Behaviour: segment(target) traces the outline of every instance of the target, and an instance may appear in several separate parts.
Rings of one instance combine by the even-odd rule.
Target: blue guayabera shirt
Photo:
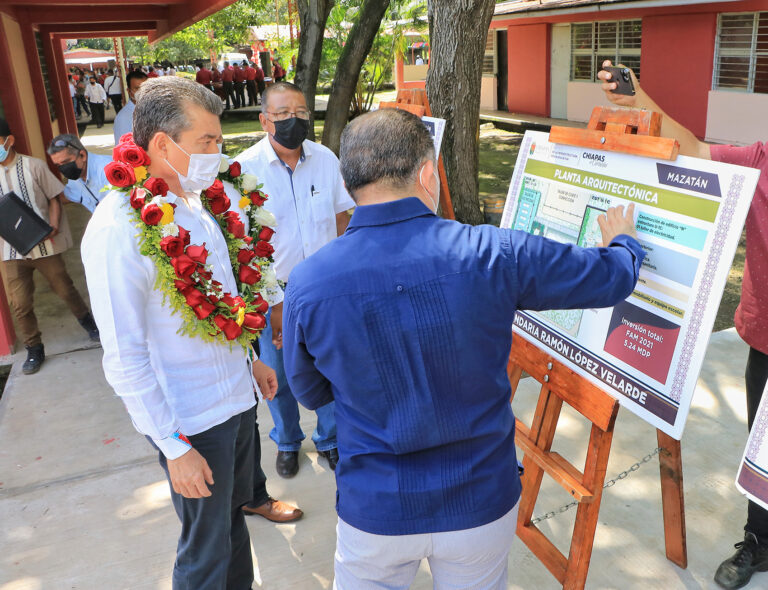
[[[511,328],[516,310],[610,307],[628,296],[635,286],[644,252],[634,238],[619,235],[608,248],[585,249],[490,225],[474,227],[436,217],[416,197],[356,208],[347,232],[293,269],[286,294],[284,317],[284,364],[291,388],[298,401],[313,410],[335,399],[340,460],[336,470],[338,515],[345,522],[368,533],[392,535],[459,530],[484,525],[504,515],[517,503],[521,489],[514,445],[514,419],[509,402],[510,390],[506,369],[512,338]]]

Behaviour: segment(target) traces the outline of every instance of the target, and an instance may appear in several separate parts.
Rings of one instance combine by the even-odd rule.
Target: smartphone
[[[602,68],[611,74],[611,82],[617,82],[617,88],[611,91],[616,94],[632,96],[635,95],[635,90],[630,70],[626,68],[612,66]]]

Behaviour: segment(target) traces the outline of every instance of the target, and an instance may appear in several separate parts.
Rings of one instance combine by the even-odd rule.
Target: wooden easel
[[[567,367],[520,335],[515,334],[508,367],[513,399],[524,370],[542,385],[531,428],[516,419],[516,443],[524,453],[523,490],[519,505],[517,535],[567,590],[584,588],[589,567],[615,422],[619,407],[618,401]],[[659,137],[662,116],[648,111],[595,107],[586,130],[553,127],[550,134],[551,142],[672,160],[678,156],[679,144],[673,139]],[[681,451],[680,442],[657,429],[658,446],[663,450],[659,453],[666,557],[684,570],[687,566],[687,556]],[[579,502],[568,558],[564,556],[531,521],[544,473],[552,477]],[[563,401],[568,404],[591,422],[591,432],[583,472],[551,449]]]
[[[407,111],[419,117],[427,116],[431,117],[432,114],[425,89],[404,89],[398,91],[395,102],[387,101],[383,101],[379,103],[379,108],[395,108]],[[443,217],[447,219],[455,219],[454,209],[453,208],[444,165],[442,156],[438,153],[438,169],[441,187],[440,194],[440,207]]]

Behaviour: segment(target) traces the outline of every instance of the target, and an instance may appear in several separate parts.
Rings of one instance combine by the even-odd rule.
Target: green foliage
[[[426,18],[427,4],[426,0],[392,0],[361,72],[351,107],[353,115],[361,114],[370,110],[375,94],[387,83],[392,81],[395,58],[406,51],[408,42],[405,32],[414,30],[426,33],[427,25]],[[326,27],[332,36],[324,40],[318,84],[329,86],[333,80],[338,62],[351,28],[358,16],[363,0],[341,0],[332,8]]]
[[[75,48],[86,48],[98,50],[102,50],[109,51],[113,50],[113,43],[111,39],[107,38],[96,38],[92,39],[79,39],[74,47]]]
[[[275,15],[274,9],[275,3],[271,0],[238,0],[237,2],[182,30],[167,39],[150,46],[146,39],[141,37],[126,38],[125,42],[127,55],[143,63],[169,61],[173,63],[194,61],[199,59],[208,60],[211,52],[218,54],[249,42],[250,26],[262,23],[269,7],[272,6],[272,20]]]

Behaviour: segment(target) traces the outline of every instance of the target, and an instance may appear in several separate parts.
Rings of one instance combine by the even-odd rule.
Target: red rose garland
[[[260,291],[265,288],[260,265],[268,268],[271,261],[271,246],[263,238],[254,246],[254,240],[245,235],[245,228],[237,213],[229,211],[230,203],[220,179],[203,193],[203,203],[221,226],[233,264],[233,272],[238,284],[238,293],[234,295],[223,291],[223,285],[212,278],[211,268],[206,265],[208,252],[205,246],[191,244],[188,230],[174,223],[174,205],[166,200],[168,185],[163,179],[148,177],[149,157],[143,149],[134,143],[131,134],[125,134],[113,151],[113,161],[105,167],[105,174],[113,188],[128,195],[136,224],[140,229],[140,252],[154,261],[158,273],[157,288],[161,289],[168,304],[183,317],[182,333],[209,341],[238,342],[247,348],[266,325],[265,315],[269,307]],[[232,164],[225,176],[235,180],[235,185],[239,188],[240,166]],[[258,231],[266,236],[265,230],[274,231],[269,228],[258,226]],[[269,248],[257,246],[264,241]]]

